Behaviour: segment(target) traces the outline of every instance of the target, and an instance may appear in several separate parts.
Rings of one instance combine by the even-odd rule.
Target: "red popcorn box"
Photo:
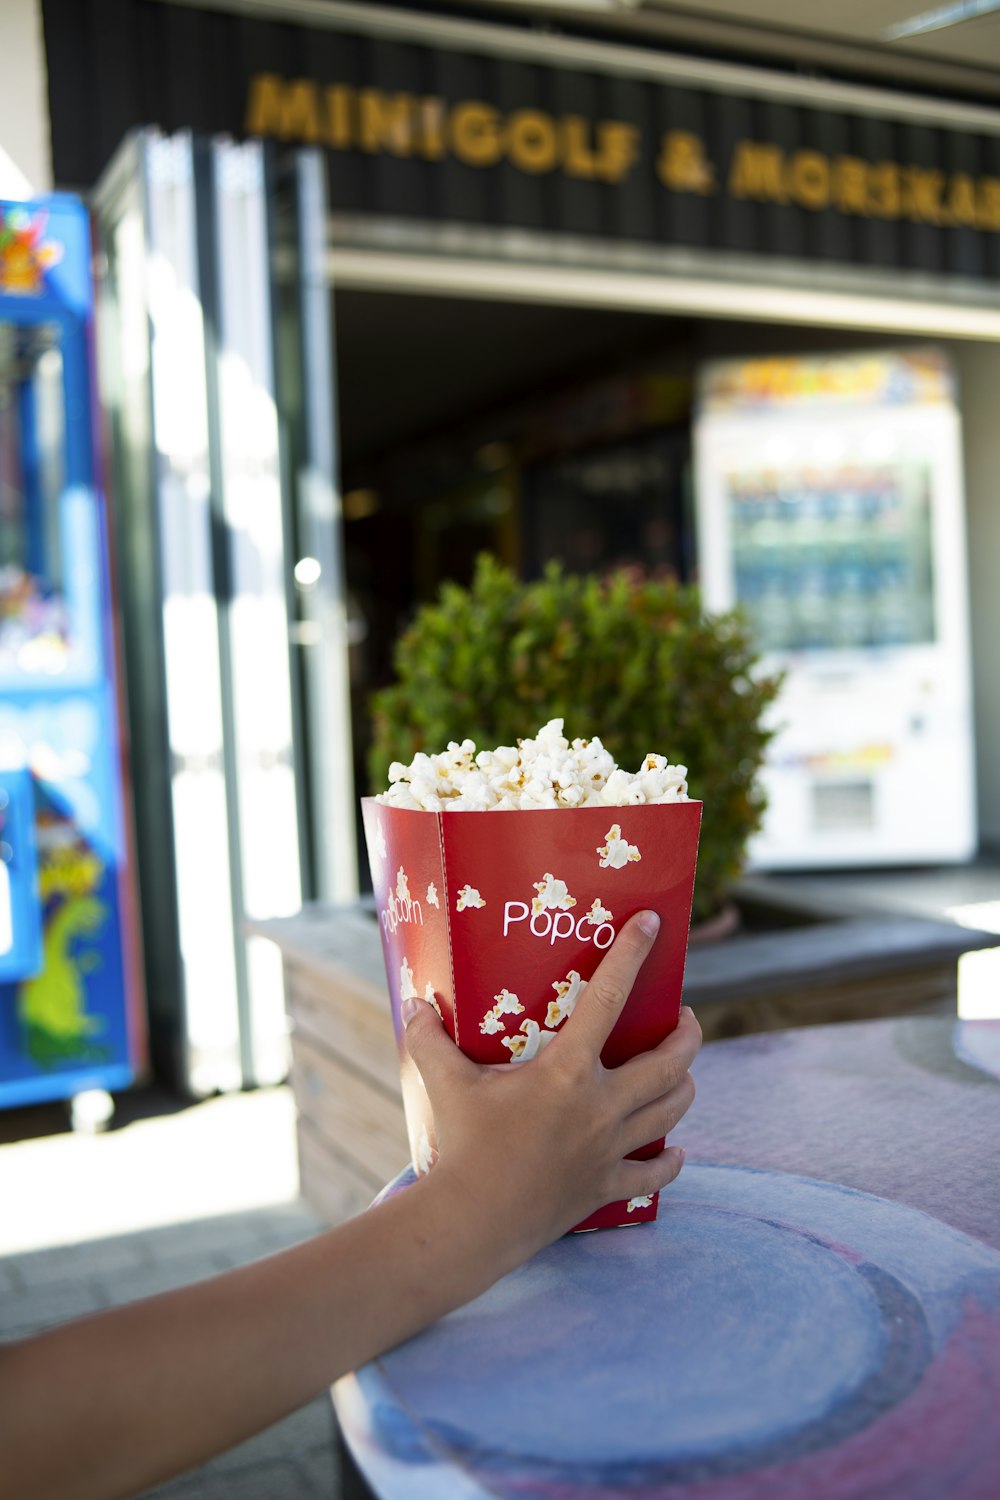
[[[657,1045],[677,1025],[688,938],[702,803],[695,801],[565,809],[436,812],[395,807],[364,798],[363,815],[398,1049],[410,1146],[415,1170],[426,1171],[436,1142],[427,1091],[405,1048],[400,1010],[402,999],[416,995],[434,1006],[460,1050],[480,1064],[518,1065],[529,1061],[556,1036],[620,928],[634,913],[651,908],[661,917],[660,932],[601,1055],[609,1068]],[[656,1218],[659,1195],[608,1204],[577,1227],[577,1231],[634,1224]],[[652,1157],[663,1147],[662,1139],[633,1154],[640,1158]]]

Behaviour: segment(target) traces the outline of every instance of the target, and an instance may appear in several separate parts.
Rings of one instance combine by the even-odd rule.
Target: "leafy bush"
[[[741,867],[746,841],[760,823],[765,800],[754,782],[771,732],[761,725],[761,714],[777,693],[779,680],[750,675],[756,656],[747,627],[737,614],[705,617],[695,590],[667,582],[568,576],[552,565],[541,582],[523,583],[488,555],[483,555],[469,590],[448,582],[435,603],[423,606],[398,642],[395,655],[397,682],[373,696],[374,742],[368,765],[374,787],[383,788],[391,760],[409,761],[417,750],[438,751],[450,740],[471,737],[481,750],[531,734],[551,717],[563,717],[568,738],[599,736],[620,765],[634,771],[650,750],[690,767],[689,794],[705,802],[694,907],[699,920],[720,909]]]

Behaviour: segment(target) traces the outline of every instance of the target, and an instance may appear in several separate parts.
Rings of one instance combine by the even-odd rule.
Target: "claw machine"
[[[114,600],[104,500],[97,475],[93,402],[91,242],[88,215],[76,199],[57,195],[28,203],[0,203],[0,1106],[8,1107],[126,1088],[144,1069],[145,1033],[126,829],[125,769],[116,665]]]
[[[771,711],[774,734],[762,778],[768,801],[764,825],[749,849],[751,864],[765,870],[962,862],[976,851],[972,707],[960,415],[955,375],[944,350],[900,347],[896,350],[719,362],[702,372],[694,431],[699,569],[704,601],[711,610],[741,605],[757,635],[764,671],[783,673],[783,688]]]

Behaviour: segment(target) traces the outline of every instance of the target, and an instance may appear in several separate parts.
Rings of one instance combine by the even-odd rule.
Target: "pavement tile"
[[[19,1268],[14,1258],[0,1259],[0,1299],[5,1299],[21,1289],[24,1283],[20,1275]]]
[[[41,1329],[94,1311],[106,1304],[102,1288],[91,1279],[73,1279],[17,1291],[0,1301],[0,1336],[14,1336]]]
[[[299,1465],[305,1476],[311,1500],[337,1500],[341,1493],[341,1480],[338,1453],[333,1443],[325,1447],[318,1448],[300,1457]]]
[[[202,1469],[143,1494],[140,1500],[316,1500],[304,1473],[291,1460],[278,1462],[224,1472]]]
[[[251,1464],[286,1458],[297,1460],[303,1455],[324,1447],[332,1451],[335,1438],[335,1424],[331,1400],[324,1394],[302,1409],[211,1461],[209,1468],[227,1471]]]
[[[220,1273],[226,1267],[215,1253],[196,1250],[188,1255],[162,1261],[157,1260],[146,1266],[99,1277],[95,1281],[107,1306],[117,1306],[195,1283]]]
[[[25,1287],[40,1287],[50,1283],[137,1268],[147,1263],[149,1254],[145,1236],[135,1235],[80,1243],[12,1255],[0,1264],[8,1266]]]
[[[290,1231],[285,1228],[296,1221],[282,1215],[276,1220],[272,1209],[220,1215],[221,1216],[150,1229],[144,1236],[151,1254],[159,1258],[166,1258],[189,1249],[194,1240],[202,1248],[226,1249],[231,1246],[271,1241]]]

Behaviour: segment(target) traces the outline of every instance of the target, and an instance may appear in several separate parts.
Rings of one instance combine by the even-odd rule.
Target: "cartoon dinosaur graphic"
[[[88,1041],[103,1029],[104,1019],[86,1014],[85,976],[100,963],[99,955],[91,951],[75,956],[69,952],[73,939],[97,934],[106,919],[109,908],[93,897],[83,896],[67,899],[47,922],[43,942],[44,961],[41,973],[21,985],[18,998],[19,1019],[24,1030],[28,1055],[35,1061],[44,1065],[67,1059],[92,1059],[98,1051]]]

